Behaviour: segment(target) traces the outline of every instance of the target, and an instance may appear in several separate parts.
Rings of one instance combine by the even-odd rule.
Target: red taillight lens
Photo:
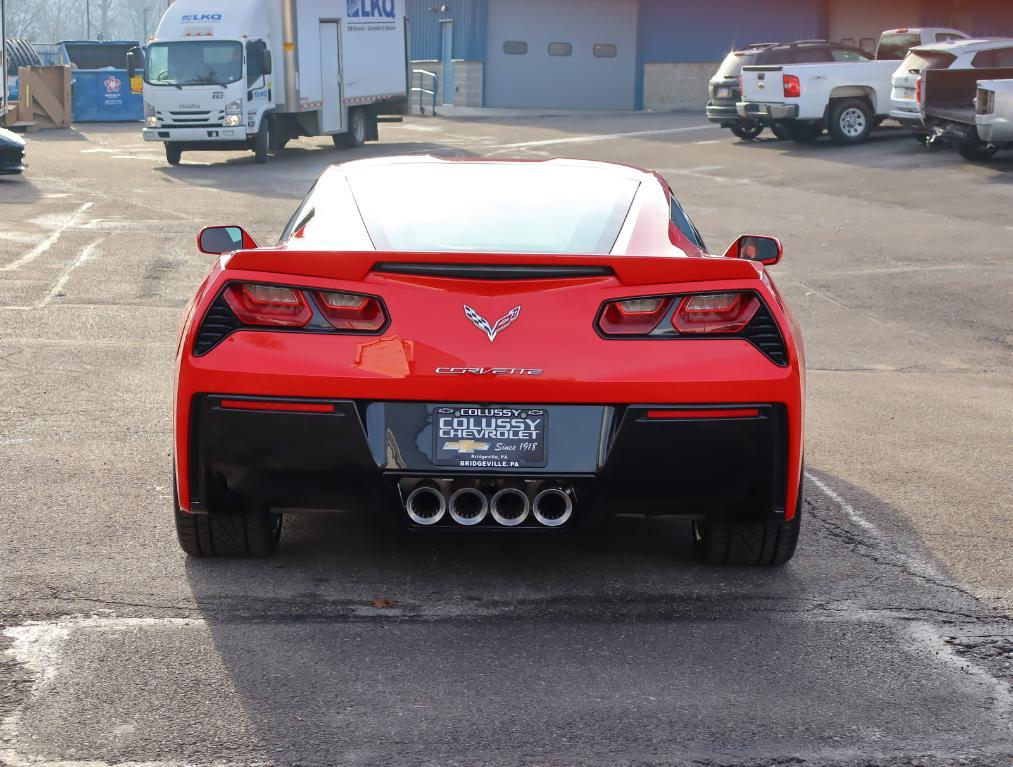
[[[254,283],[240,283],[229,285],[224,294],[225,300],[240,321],[245,325],[287,327],[303,327],[311,320],[313,313],[300,291],[283,286]]]
[[[918,77],[916,81],[916,102],[920,105],[922,102],[922,78]]]
[[[759,300],[751,293],[730,293],[701,294],[684,297],[672,318],[672,324],[680,333],[687,334],[716,333],[733,333],[741,331],[751,320],[759,308]]]
[[[801,95],[801,90],[799,77],[794,75],[783,75],[783,93],[785,98],[799,98]]]
[[[375,332],[381,329],[388,321],[384,308],[378,299],[366,295],[329,291],[317,291],[316,295],[323,315],[335,329],[344,331]]]
[[[646,298],[635,298],[609,302],[602,313],[599,322],[600,329],[607,335],[645,335],[654,330],[667,312],[671,304],[671,297],[650,297]]]

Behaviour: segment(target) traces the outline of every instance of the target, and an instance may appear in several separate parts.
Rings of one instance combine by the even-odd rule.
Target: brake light
[[[801,91],[800,80],[798,76],[787,74],[783,75],[783,93],[785,98],[799,98],[801,95]]]
[[[667,312],[671,304],[671,297],[649,297],[618,300],[607,303],[599,321],[599,327],[606,335],[646,335],[655,329]]]
[[[238,319],[245,325],[285,327],[304,327],[314,314],[300,291],[283,286],[255,283],[237,283],[229,286],[224,293],[225,300]]]
[[[745,328],[759,309],[759,301],[756,296],[750,293],[730,292],[703,294],[684,297],[673,315],[672,324],[680,333],[687,334],[718,333],[736,333]]]
[[[387,322],[386,312],[379,300],[371,296],[349,293],[329,291],[317,291],[315,295],[325,318],[335,329],[345,331],[374,332],[379,331]]]
[[[922,78],[919,76],[916,81],[916,102],[920,105],[922,102]]]

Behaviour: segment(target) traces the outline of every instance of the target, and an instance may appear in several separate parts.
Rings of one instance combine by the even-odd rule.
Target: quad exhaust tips
[[[435,483],[421,483],[407,497],[405,504],[406,511],[411,519],[418,524],[428,526],[438,523],[444,516],[447,509],[447,500]]]
[[[519,527],[533,518],[540,526],[554,528],[564,525],[572,518],[575,504],[573,488],[552,482],[501,480],[474,481],[474,485],[448,479],[427,479],[414,486],[404,499],[404,508],[412,522],[421,526],[434,526],[449,517],[458,525],[469,527],[480,525],[489,517],[500,527]],[[525,486],[531,489],[525,493]]]

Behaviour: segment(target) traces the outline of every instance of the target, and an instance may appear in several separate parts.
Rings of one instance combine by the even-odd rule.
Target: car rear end
[[[929,70],[949,68],[958,58],[954,53],[933,46],[912,49],[904,59],[892,78],[890,116],[915,132],[928,133],[923,124],[922,101],[922,89],[924,73]]]
[[[180,346],[176,421],[177,478],[182,509],[198,513],[222,513],[254,497],[282,510],[360,508],[415,529],[561,530],[612,513],[676,514],[705,520],[713,515],[763,523],[790,520],[795,512],[801,467],[802,369],[796,329],[760,266],[729,258],[596,258],[501,255],[495,258],[454,254],[307,254],[286,252],[286,273],[274,272],[257,253],[236,255],[212,276]]]
[[[757,49],[735,51],[728,54],[709,83],[709,98],[706,108],[707,118],[725,128],[738,124],[740,120],[737,110],[737,104],[741,95],[739,79],[741,68],[752,63],[756,59]]]
[[[1003,80],[979,80],[976,101],[976,121],[978,134],[981,141],[1003,148],[1007,148],[1013,145],[1013,78]]]
[[[18,135],[8,130],[0,128],[0,175],[20,174],[26,170],[25,158],[26,150],[26,142]]]
[[[776,65],[755,65],[743,67],[741,74],[741,99],[737,106],[737,112],[741,118],[766,122],[798,119],[800,115],[801,82],[799,77],[788,72],[784,66]]]

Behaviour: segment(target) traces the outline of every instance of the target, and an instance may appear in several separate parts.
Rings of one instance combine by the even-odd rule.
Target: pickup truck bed
[[[977,83],[981,80],[1006,79],[1013,78],[1013,68],[992,68],[988,69],[930,69],[923,74],[922,107],[926,125],[936,131],[963,135],[973,128],[976,133],[976,107]]]

